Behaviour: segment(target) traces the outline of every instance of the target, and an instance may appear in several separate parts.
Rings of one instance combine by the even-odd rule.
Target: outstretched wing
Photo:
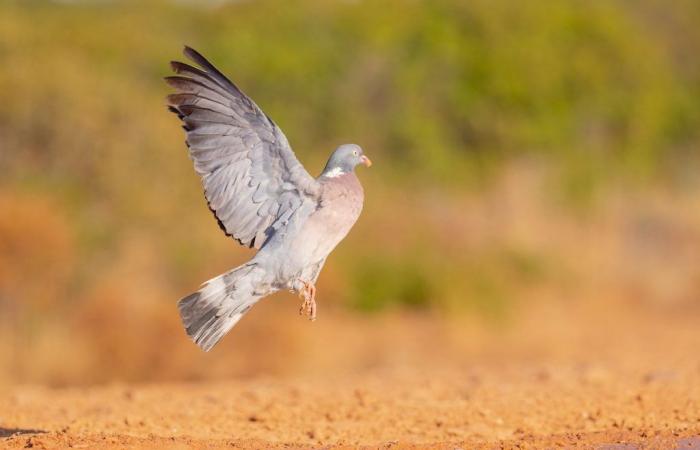
[[[304,168],[296,158],[284,134],[264,112],[234,84],[195,50],[185,46],[184,55],[202,69],[179,62],[171,62],[172,69],[179,75],[166,77],[166,82],[178,92],[167,97],[170,108],[183,122],[190,154],[196,171],[201,176],[206,198],[210,208],[224,231],[245,246],[260,248],[271,234],[272,229],[286,223],[299,207],[306,201],[318,199],[320,188],[318,183]]]

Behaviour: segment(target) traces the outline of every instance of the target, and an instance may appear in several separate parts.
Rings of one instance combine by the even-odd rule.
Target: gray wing
[[[184,55],[202,68],[202,70],[180,62],[171,62],[171,67],[179,76],[166,77],[166,82],[178,91],[168,96],[169,107],[183,122],[190,154],[196,171],[201,177],[207,202],[224,232],[245,246],[260,248],[275,229],[284,226],[305,201],[318,201],[321,186],[304,168],[296,158],[284,134],[264,112],[236,86],[195,50],[185,46]]]

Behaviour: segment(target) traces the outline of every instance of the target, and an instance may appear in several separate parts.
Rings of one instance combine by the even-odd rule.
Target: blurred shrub
[[[161,76],[167,73],[166,60],[177,55],[183,41],[200,48],[258,100],[285,129],[301,155],[320,161],[329,148],[344,140],[358,140],[382,160],[390,158],[396,175],[463,182],[464,176],[477,177],[487,166],[509,155],[538,154],[562,164],[578,166],[582,159],[602,160],[616,171],[645,175],[662,173],[674,157],[684,157],[697,141],[700,133],[700,62],[690,56],[700,54],[700,34],[694,25],[700,16],[696,1],[684,0],[669,5],[651,0],[632,3],[621,1],[587,3],[551,0],[517,5],[504,0],[414,2],[394,1],[332,3],[311,0],[288,5],[270,1],[225,3],[208,7],[163,2],[147,3],[132,2],[60,4],[29,2],[3,4],[0,49],[6,64],[0,75],[4,84],[14,87],[6,95],[2,119],[2,142],[20,153],[3,156],[3,164],[19,171],[28,166],[48,168],[57,175],[70,170],[71,179],[102,175],[96,182],[108,189],[125,174],[153,173],[153,164],[167,161],[176,150],[163,144],[175,144],[172,120],[164,119]]]
[[[390,306],[402,306],[412,308],[425,308],[432,302],[435,291],[430,275],[434,271],[421,266],[417,259],[409,259],[395,260],[377,255],[367,258],[361,258],[362,264],[353,271],[354,275],[352,285],[354,292],[352,297],[355,307],[363,311],[377,311]]]
[[[17,195],[0,189],[0,308],[8,310],[40,312],[44,308],[57,301],[56,294],[65,295],[68,291],[70,280],[73,277],[76,263],[75,242],[70,223],[61,208],[50,199],[36,195]]]

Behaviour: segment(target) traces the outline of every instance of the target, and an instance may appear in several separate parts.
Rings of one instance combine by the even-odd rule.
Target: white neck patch
[[[331,178],[336,178],[346,173],[339,167],[335,167],[323,175],[324,177]]]

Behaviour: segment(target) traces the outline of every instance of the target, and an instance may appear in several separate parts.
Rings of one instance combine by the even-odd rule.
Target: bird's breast
[[[284,248],[284,271],[286,276],[290,276],[327,257],[328,255],[348,233],[358,218],[362,209],[363,201],[363,191],[357,179],[344,179],[346,175],[324,182],[321,197],[318,208],[309,215],[297,233],[289,237]]]
[[[342,233],[341,240],[347,233],[360,215],[363,205],[364,195],[362,187],[354,173],[350,173],[324,182],[320,206],[314,215],[321,223],[326,225],[330,229],[327,231],[336,231]]]

